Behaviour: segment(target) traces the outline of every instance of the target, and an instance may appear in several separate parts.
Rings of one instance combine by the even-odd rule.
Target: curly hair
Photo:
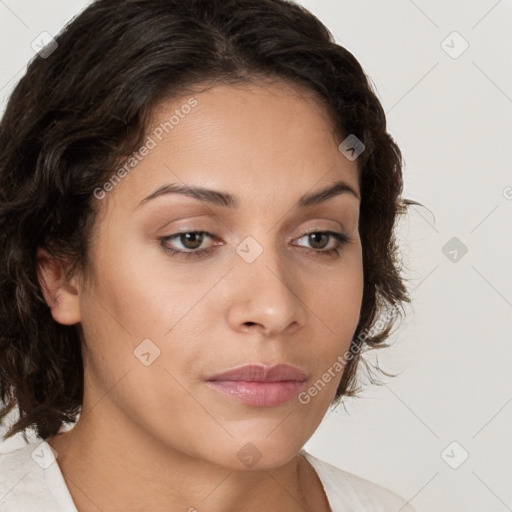
[[[75,422],[83,400],[82,325],[62,325],[53,320],[39,285],[35,250],[42,246],[58,261],[71,263],[67,278],[89,266],[90,236],[97,214],[97,203],[92,192],[110,176],[117,163],[141,145],[153,110],[159,102],[174,97],[191,85],[216,81],[228,83],[247,82],[257,78],[286,79],[318,93],[342,135],[356,135],[367,148],[357,159],[361,185],[360,224],[364,275],[363,298],[359,321],[350,350],[354,356],[348,360],[333,402],[339,402],[342,396],[354,396],[357,391],[357,369],[362,347],[380,347],[389,336],[396,317],[388,315],[382,324],[383,313],[411,301],[401,276],[394,233],[395,222],[409,204],[420,204],[402,199],[402,155],[386,128],[385,113],[357,59],[335,41],[331,33],[312,13],[288,0],[97,0],[71,21],[56,38],[57,48],[34,57],[11,95],[0,125],[0,378],[0,423],[16,405],[20,416],[7,432],[5,438],[32,427],[43,440],[56,434],[64,422]],[[369,334],[379,321],[381,328]]]

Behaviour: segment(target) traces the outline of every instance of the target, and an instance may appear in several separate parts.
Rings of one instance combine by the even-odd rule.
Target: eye
[[[313,250],[321,256],[326,255],[339,255],[339,249],[345,244],[350,242],[349,237],[342,233],[331,231],[314,231],[304,235],[297,240],[299,241],[305,239],[311,244]],[[333,240],[334,238],[334,247],[326,248]]]
[[[204,254],[211,252],[215,246],[211,246],[206,248],[200,248],[206,238],[213,239],[214,235],[208,232],[202,231],[191,231],[187,232],[175,233],[175,234],[160,238],[161,243],[165,250],[171,253],[171,255],[182,255],[185,257],[198,257]],[[184,249],[179,248],[175,249],[169,246],[169,242],[174,239],[184,247]]]
[[[222,245],[222,243],[215,243],[206,247],[202,247],[206,239],[212,240],[217,237],[213,234],[205,231],[189,231],[187,232],[176,233],[159,239],[165,251],[169,252],[173,257],[188,258],[197,258],[214,251],[216,246]],[[305,240],[311,245],[305,249],[310,249],[312,253],[318,256],[332,256],[339,255],[339,251],[342,246],[351,241],[349,237],[342,233],[331,231],[312,231],[301,236],[297,241]],[[177,243],[178,248],[175,248]]]

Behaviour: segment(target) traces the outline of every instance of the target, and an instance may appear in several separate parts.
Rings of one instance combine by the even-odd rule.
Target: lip
[[[306,384],[307,373],[294,366],[285,363],[272,366],[256,364],[243,365],[213,376],[207,379],[207,385],[218,392],[228,395],[248,405],[259,407],[272,407],[281,405],[297,397]]]
[[[307,379],[307,374],[300,369],[290,364],[281,363],[272,366],[268,366],[261,364],[248,364],[236,367],[227,371],[208,378],[207,381],[242,381],[265,382],[294,381],[303,381]]]

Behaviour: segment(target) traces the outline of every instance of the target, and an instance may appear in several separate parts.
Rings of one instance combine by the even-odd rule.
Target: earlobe
[[[72,325],[80,322],[79,288],[72,282],[66,283],[66,273],[61,262],[57,260],[44,249],[39,246],[36,255],[37,274],[42,293],[55,321],[64,325]]]

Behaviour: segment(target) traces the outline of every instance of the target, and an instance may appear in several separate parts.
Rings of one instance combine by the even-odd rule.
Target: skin
[[[81,323],[84,336],[84,397],[82,413],[75,427],[48,440],[58,454],[58,463],[79,512],[123,510],[237,512],[272,509],[287,511],[329,511],[328,502],[315,470],[298,453],[323,419],[341,378],[341,371],[306,405],[295,399],[275,407],[252,407],[211,389],[204,381],[209,376],[246,363],[291,363],[308,373],[307,388],[317,381],[349,347],[359,319],[363,288],[362,252],[358,230],[359,198],[345,192],[303,210],[295,206],[300,197],[343,180],[360,195],[357,162],[348,160],[337,148],[342,139],[322,103],[313,93],[288,83],[260,83],[215,86],[192,95],[199,103],[158,145],[97,204],[100,209],[93,233],[89,274],[76,276],[66,284],[63,268],[40,247],[38,253],[41,285],[54,320],[66,325]],[[167,182],[225,191],[237,197],[238,207],[231,208],[176,194],[164,194],[137,207],[142,199]],[[198,257],[172,256],[163,246],[192,252],[197,245],[178,237],[163,243],[158,238],[175,234],[179,230],[212,232],[213,238],[205,237],[199,248],[214,247],[211,253]],[[153,126],[157,126],[188,100],[190,95],[165,101],[154,112]],[[254,238],[264,251],[250,264],[234,250],[248,235]],[[161,354],[147,367],[133,353],[144,339],[150,339]],[[335,238],[312,239],[304,233],[330,230],[345,234],[351,241],[340,247]],[[239,459],[239,450],[247,444],[261,458],[250,467]],[[338,253],[327,255],[320,252],[338,246]]]

